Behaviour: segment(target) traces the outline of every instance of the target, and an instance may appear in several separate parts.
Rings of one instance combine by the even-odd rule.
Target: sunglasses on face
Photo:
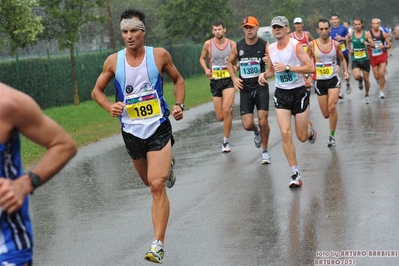
[[[274,29],[280,28],[279,29],[283,28],[284,27],[277,25],[275,25],[271,27]]]

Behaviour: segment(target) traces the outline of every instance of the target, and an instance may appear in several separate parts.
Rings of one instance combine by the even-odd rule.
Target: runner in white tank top
[[[291,116],[294,115],[295,126],[297,138],[302,142],[308,141],[313,144],[316,140],[317,134],[309,120],[309,96],[306,89],[303,74],[314,72],[314,67],[310,59],[299,42],[289,37],[289,21],[283,16],[274,17],[271,23],[276,42],[267,46],[269,60],[269,64],[266,72],[260,74],[258,80],[259,84],[266,84],[268,78],[275,76],[276,89],[274,95],[274,100],[276,111],[277,120],[280,128],[284,152],[292,172],[289,184],[289,188],[294,188],[302,185],[301,176],[298,167],[294,143],[292,142]]]
[[[315,79],[314,87],[317,94],[320,109],[324,118],[329,119],[329,123],[330,133],[328,138],[327,147],[333,147],[336,145],[335,138],[335,134],[338,118],[338,114],[336,108],[339,96],[341,85],[340,77],[337,66],[337,59],[341,60],[344,71],[345,79],[349,79],[348,67],[346,60],[340,47],[340,43],[330,38],[330,33],[331,29],[330,22],[326,19],[320,19],[317,25],[317,30],[320,36],[318,39],[313,41],[309,44],[307,54],[314,59],[313,60],[316,70],[314,75]]]

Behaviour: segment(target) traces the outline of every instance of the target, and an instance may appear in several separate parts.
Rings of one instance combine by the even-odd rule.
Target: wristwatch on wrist
[[[182,103],[175,103],[175,105],[180,106],[181,110],[184,111],[185,107],[184,109],[184,104]]]
[[[33,194],[33,190],[34,190],[42,184],[42,181],[40,177],[36,174],[30,171],[28,173],[29,179],[30,177],[31,184],[33,188],[33,189],[31,193],[32,194]]]
[[[286,68],[286,72],[289,72],[290,70],[290,65],[286,65],[285,70]]]

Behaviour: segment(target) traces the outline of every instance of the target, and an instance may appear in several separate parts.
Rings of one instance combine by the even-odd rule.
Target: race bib
[[[363,48],[359,49],[354,49],[354,58],[357,59],[361,59],[366,57],[366,50]]]
[[[297,73],[293,72],[289,71],[291,72],[283,72],[275,73],[275,79],[278,84],[290,84],[295,82],[299,80],[298,79]]]
[[[332,75],[333,73],[333,68],[331,63],[318,63],[317,62],[316,67],[317,76],[322,77],[328,77]]]
[[[147,90],[149,91],[142,92],[137,94],[131,95],[126,98],[126,110],[128,114],[130,119],[135,120],[143,120],[158,117],[162,117],[161,107],[160,100],[156,91],[154,90]]]
[[[342,52],[344,52],[346,49],[346,45],[344,43],[340,43],[340,45],[339,45]]]
[[[375,48],[372,49],[372,56],[378,56],[382,54],[383,54],[383,50],[378,47],[383,44],[382,43],[382,42],[378,40],[374,42],[375,44]]]
[[[212,66],[212,78],[215,79],[219,79],[228,78],[230,77],[230,73],[228,72],[227,67],[223,66]]]
[[[240,74],[242,78],[251,78],[258,77],[260,74],[260,66],[259,62],[255,61],[243,61],[245,62],[240,62]]]

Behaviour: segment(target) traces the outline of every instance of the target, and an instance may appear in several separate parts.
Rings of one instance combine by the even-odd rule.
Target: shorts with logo
[[[352,60],[352,69],[358,68],[367,72],[370,72],[370,60],[360,61],[358,61]]]
[[[269,88],[267,83],[264,87],[258,84],[256,87],[252,86],[251,89],[245,88],[245,84],[244,87],[240,92],[240,114],[243,115],[247,114],[251,114],[254,112],[254,108],[256,105],[257,110],[263,110],[268,111],[269,109]]]
[[[231,78],[225,78],[221,79],[211,79],[210,84],[210,89],[213,96],[214,97],[222,97],[222,91],[225,89],[234,88],[234,85]]]
[[[172,147],[174,143],[174,139],[172,133],[172,128],[169,119],[167,119],[157,129],[154,134],[147,139],[142,139],[135,136],[122,130],[122,135],[125,145],[127,151],[129,155],[133,160],[137,160],[142,158],[146,158],[147,152],[152,151],[158,151],[163,149],[167,144],[171,140]]]
[[[274,100],[275,108],[282,109],[291,110],[291,114],[295,116],[297,114],[302,113],[308,108],[309,104],[309,94],[305,86],[301,86],[290,90],[284,89],[276,88],[273,98]]]
[[[341,83],[337,76],[335,76],[331,78],[326,80],[315,80],[314,84],[315,92],[320,96],[324,95],[328,95],[328,90],[331,89],[339,88],[341,87]]]

